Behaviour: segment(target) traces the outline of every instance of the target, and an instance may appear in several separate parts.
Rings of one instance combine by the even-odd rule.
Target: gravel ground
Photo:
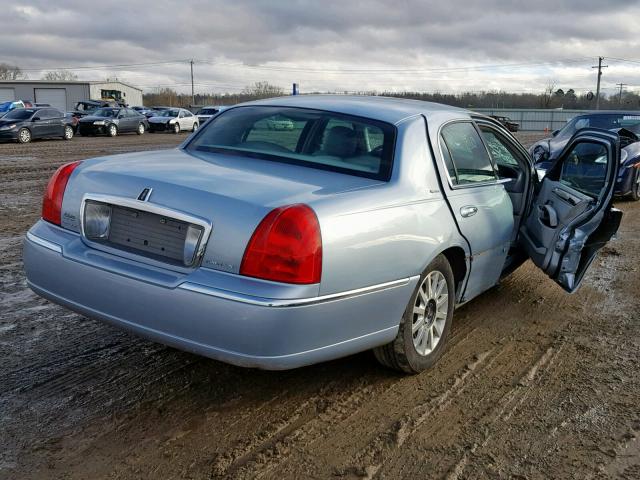
[[[403,376],[378,366],[370,353],[288,372],[267,372],[237,368],[149,342],[71,312],[37,297],[26,286],[21,263],[21,239],[39,216],[42,190],[53,170],[61,163],[105,154],[173,147],[185,138],[184,134],[110,137],[0,145],[0,455],[0,479],[237,478],[444,478],[451,479],[474,478],[640,478],[640,383],[637,376],[640,341],[639,261],[640,257],[640,205],[625,201],[616,202],[626,212],[618,237],[598,257],[578,294],[568,295],[527,262],[500,285],[456,311],[448,350],[434,369],[417,376]],[[518,134],[524,143],[535,141],[539,134]]]

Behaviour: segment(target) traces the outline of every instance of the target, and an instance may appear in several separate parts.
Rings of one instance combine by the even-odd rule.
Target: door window
[[[474,125],[469,122],[460,122],[446,125],[441,131],[441,142],[445,148],[442,149],[445,162],[451,161],[447,166],[451,180],[453,185],[463,185],[496,180],[496,174],[486,149]],[[456,176],[451,176],[452,172]]]
[[[481,127],[482,135],[493,160],[499,166],[501,165],[509,167],[519,167],[519,163],[516,159],[516,156],[510,144],[505,140],[489,128]]]
[[[583,141],[575,144],[563,162],[560,174],[560,183],[595,198],[599,196],[605,184],[608,168],[608,156],[606,147],[599,143]]]

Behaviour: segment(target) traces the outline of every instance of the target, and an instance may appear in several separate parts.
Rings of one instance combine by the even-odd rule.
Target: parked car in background
[[[577,116],[572,119],[561,129],[554,131],[551,137],[536,142],[529,149],[540,177],[544,176],[575,133],[584,128],[598,128],[614,132],[620,136],[622,151],[621,163],[616,182],[615,194],[619,196],[627,196],[634,200],[640,200],[640,112],[628,111],[597,111]]]
[[[148,118],[157,114],[157,111],[152,109],[151,107],[137,106],[131,107],[131,108],[141,114],[146,116]]]
[[[382,364],[413,374],[431,366],[444,351],[455,308],[491,288],[528,258],[566,291],[575,292],[596,255],[618,229],[622,213],[611,205],[621,141],[615,133],[596,129],[579,130],[572,138],[539,185],[530,155],[498,121],[465,110],[437,104],[379,97],[307,95],[256,101],[230,108],[211,120],[178,149],[125,154],[66,164],[55,173],[46,189],[42,218],[26,233],[24,263],[28,284],[36,293],[80,313],[132,331],[150,339],[241,366],[280,369],[293,368],[371,349]],[[288,119],[294,130],[265,130],[260,122]]]
[[[123,133],[136,133],[140,136],[146,132],[149,126],[146,117],[132,109],[126,108],[120,108],[108,107],[106,108],[100,108],[92,112],[91,114],[80,119],[78,129],[81,135],[86,136],[104,134],[113,137]]]
[[[98,100],[82,100],[84,101],[77,102],[75,106],[73,111],[68,113],[72,114],[78,119],[91,114],[95,111],[100,108],[111,107],[119,107],[116,101]]]
[[[0,140],[14,140],[20,143],[29,143],[32,139],[51,138],[62,138],[66,140],[72,139],[74,135],[72,123],[67,119],[63,113],[54,108],[49,107],[47,108],[20,108],[9,111],[4,116],[0,118]]]
[[[24,108],[32,106],[30,102],[25,102],[21,100],[16,101],[9,101],[0,103],[0,117],[12,110],[20,108]]]
[[[285,118],[271,118],[266,120],[266,125],[269,130],[293,130],[294,126],[293,122],[289,119]]]
[[[158,132],[167,131],[175,133],[179,133],[182,131],[190,131],[195,132],[199,126],[198,118],[188,110],[181,108],[171,108],[159,111],[157,115],[149,118],[149,132]]]
[[[516,122],[505,116],[501,116],[491,115],[491,118],[493,118],[497,120],[511,132],[517,132],[519,129],[520,125]]]
[[[198,120],[201,126],[202,125],[213,116],[228,108],[229,107],[223,106],[204,106],[197,114]]]

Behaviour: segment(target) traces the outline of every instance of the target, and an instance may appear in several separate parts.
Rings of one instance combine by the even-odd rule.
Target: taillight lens
[[[298,204],[274,209],[260,223],[254,233],[246,249],[240,269],[242,275],[280,282],[299,284],[311,284],[320,282],[322,265],[322,242],[318,220],[313,210],[306,205]]]
[[[58,168],[49,181],[44,194],[42,210],[42,218],[47,221],[61,226],[61,210],[64,194],[68,180],[73,171],[82,161],[77,161],[65,164]]]

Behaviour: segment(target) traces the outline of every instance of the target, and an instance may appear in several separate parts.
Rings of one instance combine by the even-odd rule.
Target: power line
[[[24,72],[32,72],[50,70],[84,70],[103,69],[126,68],[132,68],[156,66],[163,66],[167,65],[188,63],[190,61],[188,60],[180,60],[160,62],[141,63],[123,64],[88,66],[62,67],[33,68],[20,68]]]

